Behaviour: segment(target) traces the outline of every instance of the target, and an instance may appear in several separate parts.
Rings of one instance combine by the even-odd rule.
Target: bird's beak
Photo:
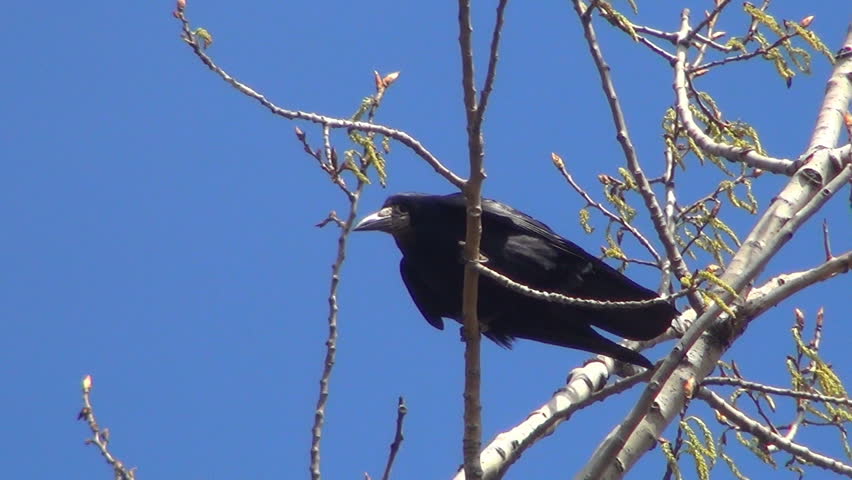
[[[381,231],[390,233],[392,230],[392,207],[385,207],[378,211],[369,215],[361,220],[354,228],[355,231]]]

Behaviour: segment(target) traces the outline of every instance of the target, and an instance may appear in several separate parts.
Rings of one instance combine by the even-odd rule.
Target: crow
[[[466,206],[463,194],[433,195],[418,193],[402,193],[388,197],[380,210],[362,219],[355,227],[356,231],[382,231],[392,235],[402,255],[399,271],[413,301],[427,322],[437,329],[444,329],[443,317],[462,322],[463,256],[466,222]],[[647,358],[604,337],[593,326],[628,339],[649,340],[665,332],[679,312],[669,303],[657,303],[641,308],[596,308],[555,303],[517,293],[487,277],[479,276],[478,317],[484,336],[509,349],[514,339],[519,338],[606,355],[614,359],[649,368],[653,366]],[[632,301],[658,298],[656,293],[641,286],[532,217],[494,200],[483,199],[481,252],[485,266],[531,288],[580,298],[610,301]]]

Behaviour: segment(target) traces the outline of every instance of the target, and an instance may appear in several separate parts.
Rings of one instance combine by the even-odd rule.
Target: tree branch
[[[816,283],[827,280],[838,274],[847,273],[852,269],[852,250],[831,259],[814,268],[804,271],[780,275],[772,279],[750,293],[746,302],[741,309],[744,316],[751,318],[756,316],[796,293]]]
[[[327,321],[329,329],[326,343],[326,352],[323,365],[312,433],[309,470],[313,480],[321,480],[320,444],[322,437],[326,405],[328,400],[330,378],[335,362],[338,333],[337,324],[338,307],[337,294],[343,265],[346,258],[346,251],[348,239],[356,220],[358,204],[365,184],[364,172],[360,175],[356,175],[357,182],[355,190],[350,190],[341,177],[336,164],[336,154],[331,145],[329,127],[323,124],[323,149],[325,157],[324,163],[319,148],[315,151],[308,145],[305,134],[297,129],[297,138],[302,142],[305,152],[317,159],[321,167],[328,175],[330,180],[338,186],[346,196],[349,203],[349,211],[345,221],[341,221],[334,212],[330,213],[328,219],[317,226],[321,227],[333,220],[340,229],[336,258],[332,268],[328,299],[328,317]],[[372,97],[372,106],[368,115],[368,121],[373,122],[379,104],[391,82],[376,81],[377,92]],[[395,453],[392,449],[392,456],[386,469],[388,475]],[[367,164],[362,161],[361,169],[367,169]]]
[[[828,396],[816,393],[800,391],[770,386],[763,384],[733,377],[707,377],[701,383],[702,386],[718,385],[723,386],[731,386],[764,393],[790,397],[800,399],[810,400],[825,403],[830,403],[852,407],[852,399],[848,398]]]
[[[199,44],[195,35],[191,32],[189,24],[182,11],[176,11],[175,16],[182,22],[183,39],[191,48],[195,54],[207,67],[240,92],[256,100],[274,114],[292,120],[302,120],[336,129],[353,129],[361,131],[378,133],[402,143],[424,160],[439,174],[456,187],[463,188],[464,180],[446,167],[420,142],[405,132],[383,125],[331,117],[309,112],[290,110],[279,107],[262,95],[234,78],[214,63]]]
[[[525,420],[510,430],[500,434],[482,451],[480,458],[485,480],[501,478],[512,464],[519,459],[522,454],[539,440],[551,434],[559,424],[569,419],[574,412],[624,391],[639,383],[648,380],[652,372],[647,370],[603,388],[613,368],[614,362],[611,358],[598,356],[583,367],[573,370],[570,375],[566,386],[555,392],[548,402],[529,414]],[[459,471],[453,480],[462,480],[466,478],[463,471]]]
[[[320,446],[325,416],[325,409],[328,399],[330,377],[335,363],[337,336],[337,317],[339,309],[337,301],[337,293],[340,281],[340,276],[346,256],[348,238],[357,217],[357,208],[364,185],[363,181],[359,179],[354,191],[348,192],[349,210],[346,220],[343,222],[338,239],[338,245],[335,262],[333,263],[328,298],[328,336],[325,343],[326,350],[320,382],[320,386],[315,411],[310,452],[310,465],[309,469],[313,480],[320,480],[321,476],[320,463]]]
[[[765,426],[747,416],[706,387],[701,387],[696,393],[696,397],[706,401],[711,408],[716,410],[741,430],[750,433],[768,445],[773,445],[812,464],[852,478],[852,467],[837,460],[815,452],[780,435],[773,432]]]
[[[116,457],[109,451],[108,446],[110,438],[109,429],[100,427],[96,420],[90,396],[93,384],[92,375],[87,375],[82,382],[82,391],[83,407],[79,413],[77,418],[86,422],[93,435],[91,438],[86,440],[86,444],[95,445],[98,449],[108,464],[113,468],[114,476],[116,480],[135,480],[135,468],[128,468]]]
[[[554,153],[552,158],[556,167],[570,186],[586,201],[588,205],[593,207],[602,213],[606,217],[622,226],[632,234],[648,251],[654,259],[658,267],[662,261],[661,257],[651,243],[632,225],[625,221],[622,217],[611,212],[605,206],[591,198],[591,196],[582,188],[576,182],[566,168],[563,159]]]
[[[681,122],[690,138],[703,150],[713,155],[721,156],[732,162],[739,162],[757,168],[778,174],[791,175],[799,169],[800,163],[787,160],[782,160],[762,155],[753,149],[740,147],[716,142],[697,125],[689,108],[689,102],[687,90],[687,77],[686,73],[687,63],[686,56],[690,31],[687,23],[684,30],[682,29],[678,46],[677,60],[674,65],[675,72],[674,87],[676,95],[676,109]]]
[[[654,445],[655,440],[663,430],[683,408],[686,400],[682,387],[683,383],[702,379],[710,373],[723,352],[729,347],[732,338],[719,339],[705,333],[714,322],[722,326],[728,317],[717,318],[722,311],[717,304],[712,304],[693,324],[656,372],[634,408],[619,426],[612,432],[598,449],[581,474],[584,478],[619,478],[645,452]],[[845,149],[831,149],[824,145],[833,145],[839,133],[840,114],[849,102],[852,89],[847,76],[852,74],[852,56],[838,60],[830,79],[810,148],[810,160],[795,174],[758,222],[735,255],[721,279],[736,292],[741,292],[764,267],[812,213],[823,205],[829,196],[816,194],[821,187],[825,178],[833,178],[840,168],[836,155]],[[688,35],[688,9],[682,13],[681,39]],[[685,62],[685,46],[679,42],[678,62]],[[852,45],[852,24],[843,43]],[[721,301],[730,302],[732,297],[726,292],[720,292]],[[748,325],[739,325],[737,330],[727,328],[722,330],[742,332]],[[653,404],[653,415],[649,415]]]
[[[496,70],[499,54],[499,47],[504,21],[504,15],[505,9],[509,0],[499,0],[496,12],[496,16],[491,43],[488,68],[483,89],[480,95],[479,105],[477,109],[477,128],[481,128],[481,126],[496,76]]]
[[[381,480],[389,480],[392,467],[396,456],[404,439],[403,432],[403,425],[404,419],[407,413],[407,408],[404,399],[400,396],[398,400],[398,404],[396,424],[394,439],[391,444],[389,455],[383,475]]]
[[[473,266],[479,273],[492,279],[508,289],[527,296],[546,301],[559,304],[581,306],[600,309],[639,309],[662,303],[669,303],[674,299],[687,295],[693,290],[685,289],[671,295],[667,295],[647,300],[623,301],[609,301],[567,296],[559,293],[534,289],[513,280],[489,268],[481,263],[474,263]]]
[[[483,166],[484,150],[481,131],[482,113],[477,110],[474,68],[470,0],[458,0],[459,41],[462,70],[462,85],[467,127],[470,174],[462,189],[465,195],[467,209],[464,254],[465,260],[462,313],[465,348],[464,429],[463,446],[464,469],[468,479],[477,480],[483,476],[479,460],[479,453],[481,446],[481,412],[480,389],[481,375],[480,352],[480,328],[477,316],[478,294],[478,273],[473,264],[479,261],[479,252],[482,229],[481,218],[482,213],[481,198],[482,183],[485,177]]]

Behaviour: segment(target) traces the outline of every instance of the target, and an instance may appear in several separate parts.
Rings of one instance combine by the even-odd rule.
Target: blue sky
[[[210,73],[180,40],[172,2],[13,2],[5,7],[0,39],[5,64],[0,122],[0,215],[6,228],[0,238],[1,392],[5,435],[0,436],[0,475],[4,478],[111,478],[97,451],[82,444],[89,431],[75,417],[80,408],[79,379],[92,373],[98,420],[112,431],[112,450],[144,478],[303,478],[307,473],[310,431],[326,332],[326,293],[338,232],[314,227],[331,210],[344,211],[347,203],[295,141],[292,123],[273,116]],[[466,153],[453,2],[189,2],[188,17],[215,35],[210,53],[225,69],[282,106],[346,117],[373,91],[372,70],[402,72],[379,113],[379,121],[414,134],[451,168],[466,176]],[[398,277],[398,253],[389,236],[353,234],[340,294],[340,341],[323,447],[324,471],[328,478],[380,477],[392,437],[397,395],[407,400],[406,440],[395,467],[396,478],[447,478],[460,462],[462,347],[455,328],[436,332],[418,314]],[[486,194],[528,212],[595,253],[602,234],[584,235],[576,220],[581,201],[552,169],[550,151],[561,154],[575,177],[600,199],[597,173],[614,173],[621,155],[575,15],[567,2],[543,1],[510,4],[496,89],[486,120]],[[700,84],[714,93],[728,117],[753,123],[771,154],[794,158],[806,147],[830,66],[816,57],[812,76],[797,76],[789,90],[762,60],[734,66]],[[802,307],[811,322],[819,305],[827,309],[823,353],[845,380],[852,378],[848,357],[850,276],[846,275],[794,297],[757,320],[729,354],[751,378],[787,387],[783,358],[791,352],[792,307]],[[587,354],[521,342],[512,352],[483,346],[484,439],[516,424],[548,398]],[[643,166],[654,175],[662,168],[660,118],[672,99],[670,70],[663,61],[597,22]],[[571,476],[640,393],[637,389],[581,413],[523,457],[507,478],[546,478]],[[852,247],[848,192],[844,190],[797,235],[761,277],[814,266],[823,259],[820,220],[829,218],[835,253]],[[362,214],[376,209],[388,194],[399,191],[450,192],[452,188],[405,148],[396,144],[389,158],[389,187],[369,186],[362,201]],[[838,1],[778,3],[778,16],[796,19],[815,13],[814,29],[836,51],[849,21],[848,3]],[[692,163],[683,178],[683,198],[695,198],[716,185],[717,172]],[[679,12],[643,1],[640,20],[675,30]],[[483,59],[493,14],[491,3],[477,2],[475,23],[479,60]],[[842,459],[835,431],[805,431],[802,436],[816,449]],[[763,210],[786,179],[766,174],[754,189]],[[662,457],[654,451],[638,465],[636,479],[661,475]],[[757,479],[768,472],[734,447],[746,473]],[[633,266],[628,273],[646,286],[658,284],[653,270]],[[723,211],[744,236],[756,217]],[[339,150],[348,148],[344,133],[333,137]],[[300,124],[314,141],[319,130]],[[666,353],[662,346],[648,353],[654,359]],[[647,214],[637,224],[648,229]]]

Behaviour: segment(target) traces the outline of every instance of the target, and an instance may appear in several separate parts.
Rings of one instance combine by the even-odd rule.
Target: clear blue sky
[[[4,226],[0,241],[0,376],[4,434],[0,436],[0,478],[111,478],[96,449],[82,445],[89,431],[75,417],[80,408],[79,381],[86,373],[95,376],[94,403],[101,422],[112,430],[112,450],[144,479],[304,478],[307,474],[309,438],[326,333],[326,296],[337,231],[313,227],[332,210],[344,211],[346,201],[302,151],[292,133],[296,124],[277,118],[230,87],[202,66],[180,39],[172,2],[8,2],[0,42],[4,62],[0,116],[0,217]],[[372,70],[403,72],[380,110],[379,121],[411,132],[457,172],[467,175],[453,2],[190,2],[188,16],[216,37],[210,53],[223,67],[282,106],[347,117],[373,88]],[[392,436],[397,395],[407,399],[406,439],[395,468],[396,478],[447,478],[460,462],[462,347],[456,330],[433,331],[415,310],[398,277],[398,253],[389,236],[354,234],[341,288],[340,344],[322,450],[327,478],[380,477]],[[602,228],[586,236],[575,221],[582,203],[554,171],[548,154],[560,152],[577,179],[600,199],[596,174],[614,172],[622,157],[575,16],[567,1],[515,2],[509,8],[498,82],[486,123],[488,194],[529,212],[593,252],[599,249]],[[813,76],[798,76],[789,90],[764,61],[738,65],[700,85],[716,93],[729,118],[753,122],[771,154],[794,158],[806,147],[830,66],[816,57]],[[760,318],[725,358],[735,358],[750,377],[788,386],[782,358],[791,352],[792,307],[801,306],[811,320],[821,304],[827,311],[823,352],[848,382],[852,377],[849,350],[849,275],[794,298]],[[485,440],[520,421],[561,385],[568,371],[587,358],[584,353],[521,342],[512,353],[490,344],[484,347],[483,408]],[[597,23],[643,164],[654,174],[661,166],[660,117],[672,97],[670,72],[665,62]],[[562,478],[573,474],[640,392],[635,390],[582,413],[523,457],[508,478]],[[819,221],[829,218],[836,253],[852,248],[847,190],[799,232],[763,276],[814,266],[823,258]],[[451,188],[405,148],[396,144],[389,158],[390,187],[371,186],[363,198],[363,214],[374,209],[393,191],[450,192]],[[813,26],[836,51],[849,19],[849,3],[838,1],[778,3],[777,12],[791,19],[817,14]],[[690,164],[682,194],[686,199],[712,188],[715,172]],[[661,28],[675,29],[678,10],[657,11],[654,2],[643,2],[641,20],[659,19]],[[476,33],[481,48],[489,35],[493,2],[477,2]],[[842,458],[835,433],[804,432],[817,449]],[[785,179],[766,175],[755,190],[763,209]],[[655,478],[661,473],[661,456],[653,452],[638,466],[636,478]],[[653,270],[633,267],[629,274],[650,287],[658,283]],[[756,218],[739,214],[729,217],[743,234]],[[746,474],[762,478],[768,471],[746,459]],[[337,134],[337,149],[346,149],[345,135]],[[301,125],[315,141],[318,130]]]

